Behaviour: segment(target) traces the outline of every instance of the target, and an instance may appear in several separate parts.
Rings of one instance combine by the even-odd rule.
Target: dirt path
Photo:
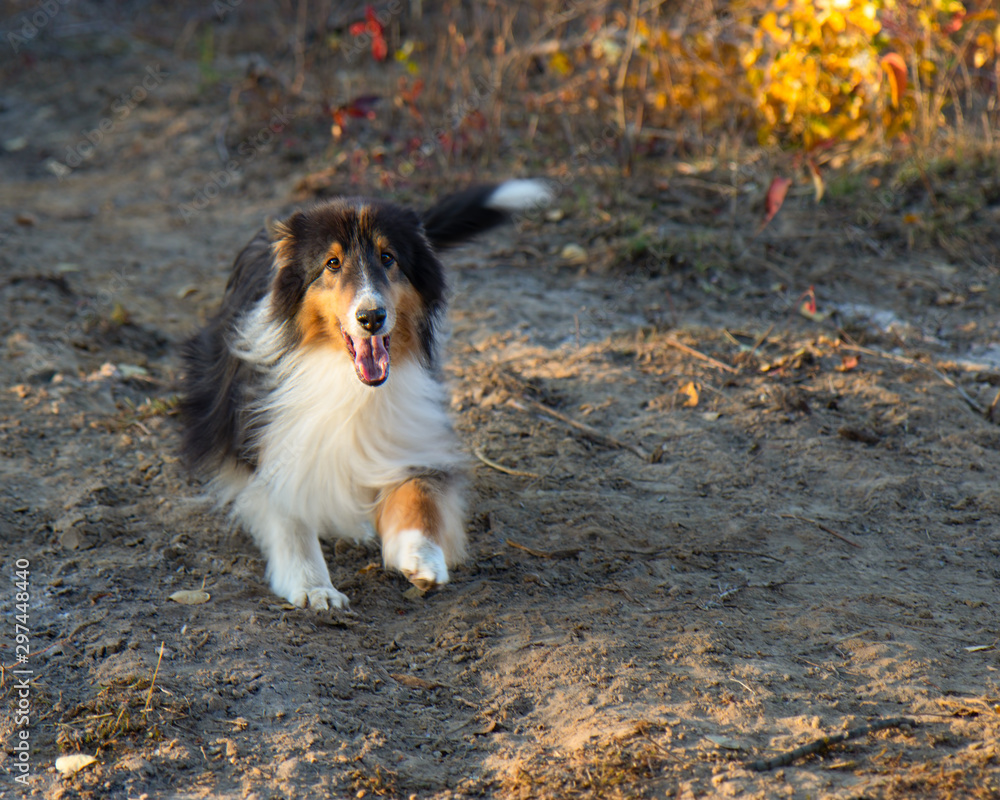
[[[222,102],[199,90],[195,66],[142,51],[77,59],[67,83],[64,63],[37,63],[4,90],[0,121],[8,151],[0,155],[0,343],[0,555],[8,578],[18,558],[31,561],[31,780],[28,790],[16,783],[16,682],[5,673],[1,719],[6,797],[669,797],[996,797],[1000,696],[998,668],[1000,429],[969,406],[989,406],[1000,383],[997,258],[977,266],[934,253],[879,257],[862,242],[846,239],[837,213],[818,219],[807,196],[791,198],[768,238],[727,270],[698,263],[699,230],[674,221],[692,191],[677,182],[641,212],[672,253],[653,270],[589,269],[559,259],[565,243],[581,243],[610,263],[617,250],[592,236],[607,216],[641,207],[578,184],[561,199],[566,217],[505,232],[453,256],[452,354],[448,366],[456,422],[471,456],[471,559],[445,591],[411,601],[403,578],[383,573],[374,549],[342,543],[327,550],[334,584],[350,596],[355,615],[320,617],[285,607],[266,590],[262,562],[245,536],[197,503],[199,490],[177,462],[178,424],[171,412],[179,369],[178,346],[217,301],[231,258],[264,217],[288,209],[296,182],[310,169],[292,157],[317,131],[313,120],[296,120],[222,187],[217,149]],[[745,763],[869,721],[904,716],[917,724],[876,733],[768,773],[751,772]],[[59,181],[50,166],[111,114],[113,126],[87,158]],[[119,121],[107,100],[132,90],[157,63],[167,77]],[[70,779],[54,772],[56,756],[78,751],[98,760]],[[828,318],[808,319],[795,311],[810,284]],[[233,150],[270,123],[267,109],[243,131],[225,133]],[[205,588],[211,602],[188,607],[167,600],[177,590]],[[186,221],[184,208],[211,184],[219,192]],[[16,668],[13,638],[4,634],[0,661]],[[837,337],[837,322],[868,350],[852,350]],[[13,630],[13,584],[8,584],[4,626]],[[757,213],[750,207],[737,220],[752,235]],[[544,407],[592,429],[571,428]]]

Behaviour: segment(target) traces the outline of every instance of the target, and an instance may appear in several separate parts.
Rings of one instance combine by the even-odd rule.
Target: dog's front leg
[[[321,611],[337,608],[348,608],[349,599],[333,586],[317,534],[301,521],[282,514],[257,497],[253,497],[258,502],[248,502],[246,498],[237,503],[237,515],[249,530],[267,560],[267,577],[272,590],[295,606]]]
[[[418,588],[425,590],[447,583],[449,579],[448,566],[458,563],[465,555],[465,537],[459,488],[449,475],[438,475],[410,479],[382,493],[376,513],[376,527],[382,543],[383,560],[386,567],[400,571]]]

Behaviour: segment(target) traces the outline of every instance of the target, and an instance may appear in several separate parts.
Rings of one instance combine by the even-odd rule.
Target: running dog
[[[218,314],[186,345],[183,412],[185,422],[184,451],[191,466],[208,478],[211,492],[250,534],[265,557],[270,588],[295,606],[321,610],[346,607],[349,599],[332,585],[319,538],[361,538],[375,532],[381,541],[383,562],[423,590],[443,584],[466,553],[462,493],[464,461],[447,413],[448,396],[439,374],[438,324],[445,309],[446,280],[438,252],[509,220],[512,215],[547,204],[551,194],[543,182],[514,179],[494,186],[475,187],[447,197],[422,214],[390,203],[364,198],[339,198],[302,210],[258,233],[236,259]]]

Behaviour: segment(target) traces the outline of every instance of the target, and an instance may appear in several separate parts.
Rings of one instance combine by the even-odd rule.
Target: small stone
[[[572,264],[578,264],[586,262],[588,258],[586,250],[581,246],[575,243],[565,244],[560,253],[560,257],[564,260]]]
[[[416,586],[412,586],[403,593],[404,598],[415,602],[423,598],[427,592]]]
[[[67,550],[78,550],[81,544],[81,540],[78,532],[72,528],[63,532],[59,540],[61,547]]]
[[[117,769],[149,776],[155,774],[155,768],[150,762],[138,755],[132,755],[122,758],[116,765]]]

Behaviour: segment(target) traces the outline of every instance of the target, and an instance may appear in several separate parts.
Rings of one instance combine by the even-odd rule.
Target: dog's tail
[[[434,249],[443,249],[460,243],[480,233],[507,222],[520,213],[529,214],[546,206],[552,201],[554,194],[548,185],[540,180],[509,180],[498,185],[478,186],[445,197],[423,214],[424,229]]]

